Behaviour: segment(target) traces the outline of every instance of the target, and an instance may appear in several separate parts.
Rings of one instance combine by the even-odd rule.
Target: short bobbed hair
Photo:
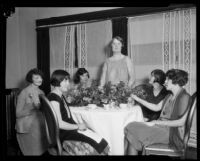
[[[151,74],[151,75],[155,77],[154,84],[156,82],[160,84],[161,85],[163,85],[164,84],[166,79],[166,75],[165,72],[159,69],[156,69],[152,71]]]
[[[124,44],[124,42],[122,38],[120,36],[116,36],[112,38],[111,45],[113,43],[114,39],[116,39],[121,42],[123,48]]]
[[[70,79],[70,75],[67,71],[63,70],[55,70],[52,74],[51,78],[50,79],[50,84],[55,87],[59,87],[61,82],[65,79],[68,80]]]
[[[173,85],[174,84],[177,84],[182,87],[183,86],[187,84],[188,80],[188,73],[186,71],[178,69],[170,69],[172,70],[168,70],[166,73],[166,77],[171,80],[172,80]]]
[[[35,75],[40,75],[43,80],[44,77],[43,72],[40,70],[36,68],[31,69],[28,73],[27,72],[26,78],[25,78],[27,82],[32,83],[33,83],[33,78],[32,80],[34,74]]]
[[[81,76],[86,73],[88,74],[88,79],[90,77],[89,74],[89,72],[84,68],[79,68],[75,74],[74,77],[74,83],[76,84],[80,83],[80,76]]]

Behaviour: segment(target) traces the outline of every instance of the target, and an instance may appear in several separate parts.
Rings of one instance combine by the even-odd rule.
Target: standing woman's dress
[[[107,66],[106,81],[105,80],[106,83],[110,81],[112,85],[113,84],[116,84],[120,82],[121,81],[122,81],[127,84],[129,80],[129,76],[127,64],[126,58],[127,60],[127,56],[123,56],[125,57],[121,59],[116,61],[112,61],[108,59],[107,59],[105,63],[106,63]]]
[[[18,97],[18,99],[16,109],[16,126],[15,126],[17,133],[17,140],[18,142],[23,155],[42,155],[47,149],[47,145],[48,145],[45,134],[44,121],[43,116],[40,110],[39,109],[39,104],[37,104],[39,98],[38,97],[39,94],[45,94],[40,89],[36,89],[30,85],[29,86],[22,90]]]
[[[102,140],[98,143],[94,140],[89,137],[86,136],[82,134],[77,132],[77,130],[66,130],[60,129],[60,138],[61,142],[65,141],[66,140],[81,141],[89,144],[93,147],[95,148],[98,153],[102,153],[104,150],[108,145],[108,143],[104,140],[106,139],[100,139]],[[54,93],[50,93],[48,96],[49,101],[55,101],[59,103],[60,107],[60,109],[62,120],[68,123],[72,124],[76,124],[72,117],[70,109],[67,105],[67,103],[64,97],[65,96],[60,97]]]

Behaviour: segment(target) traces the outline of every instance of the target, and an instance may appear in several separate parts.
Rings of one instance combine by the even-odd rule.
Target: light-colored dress
[[[16,126],[15,126],[17,134],[17,140],[18,142],[23,155],[40,155],[44,153],[47,149],[47,142],[45,134],[44,121],[41,111],[39,109],[40,104],[39,103],[39,99],[38,95],[41,94],[45,94],[41,90],[30,85],[29,86],[22,90],[18,97],[16,109]]]
[[[127,84],[129,79],[129,77],[127,63],[126,58],[127,60],[127,56],[125,56],[125,57],[121,59],[116,61],[112,61],[109,59],[107,59],[105,63],[106,63],[107,67],[106,79],[106,83],[110,81],[112,84],[116,84],[120,82],[121,81],[122,81]]]

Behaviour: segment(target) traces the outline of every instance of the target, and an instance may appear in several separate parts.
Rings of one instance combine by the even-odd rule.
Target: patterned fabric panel
[[[79,141],[67,141],[67,140],[63,142],[63,147],[66,152],[70,154],[68,155],[99,155],[99,154],[92,146],[87,143]]]

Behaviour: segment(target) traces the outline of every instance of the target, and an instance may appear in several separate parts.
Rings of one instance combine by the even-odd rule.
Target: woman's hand
[[[66,99],[68,103],[70,103],[75,99],[71,96],[68,96]]]
[[[30,93],[28,97],[29,97],[27,101],[27,103],[31,103],[34,107],[38,109],[40,106],[39,94],[37,93]]]
[[[82,124],[77,124],[78,126],[78,130],[83,131],[87,130],[87,128],[85,124],[81,123]]]
[[[139,99],[139,97],[134,94],[131,94],[131,96],[134,100],[138,101]]]
[[[135,100],[131,97],[129,97],[128,100],[128,105],[135,105]]]

